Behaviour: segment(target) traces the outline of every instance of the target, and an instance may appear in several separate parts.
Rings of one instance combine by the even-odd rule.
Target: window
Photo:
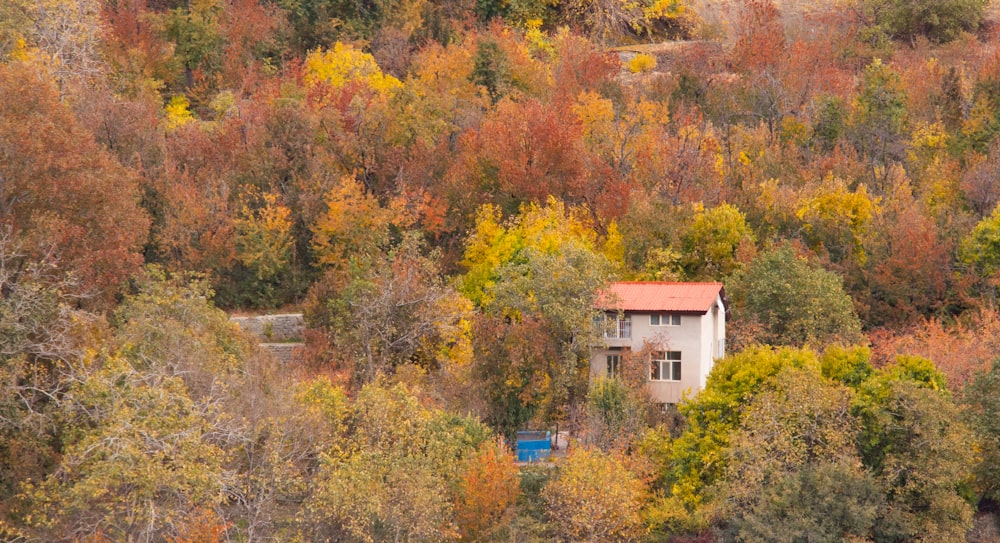
[[[667,314],[652,314],[650,317],[650,324],[653,326],[679,326],[681,323],[681,315],[673,313],[669,313]]]
[[[653,353],[651,361],[651,375],[649,379],[657,381],[681,381],[681,351],[661,351]]]
[[[621,355],[615,354],[613,355],[607,355],[606,359],[607,363],[607,377],[621,377]]]

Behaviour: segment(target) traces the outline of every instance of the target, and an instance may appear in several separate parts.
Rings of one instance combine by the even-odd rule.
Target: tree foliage
[[[346,415],[344,440],[323,455],[311,498],[305,505],[315,537],[335,537],[350,541],[440,541],[457,539],[459,534],[452,523],[453,504],[448,493],[440,491],[459,480],[461,461],[487,439],[489,433],[476,422],[424,407],[401,385],[391,388],[370,384],[362,389]]]
[[[973,435],[960,419],[957,407],[944,387],[943,377],[928,360],[904,356],[879,371],[872,370],[867,349],[832,348],[821,357],[808,350],[751,349],[720,361],[713,370],[706,389],[680,407],[690,423],[674,444],[667,465],[668,492],[665,503],[681,510],[659,519],[671,531],[688,531],[714,522],[724,529],[725,540],[744,541],[796,540],[806,536],[822,541],[840,541],[851,537],[879,541],[918,540],[926,534],[932,539],[959,540],[969,527],[971,507],[963,496],[971,475]],[[929,449],[917,453],[912,446]]]
[[[847,386],[825,382],[814,366],[801,369],[784,369],[774,377],[774,388],[761,393],[751,401],[729,448],[729,467],[720,486],[724,509],[728,514],[736,541],[797,541],[805,538],[831,542],[867,537],[874,525],[883,499],[874,477],[864,471],[856,446],[860,426],[851,411],[853,393]]]
[[[844,291],[842,280],[835,274],[810,263],[797,255],[791,246],[783,246],[761,254],[744,270],[731,280],[727,290],[732,299],[735,313],[745,320],[751,332],[749,342],[779,345],[807,345],[824,346],[832,343],[851,344],[860,338],[861,327],[850,298]]]
[[[645,489],[640,479],[628,470],[620,458],[594,450],[579,449],[573,451],[560,467],[557,476],[544,489],[542,493],[546,506],[546,513],[554,523],[560,541],[638,541],[643,534],[640,512]]]
[[[945,43],[955,40],[961,32],[975,31],[983,19],[988,2],[981,0],[970,0],[922,1],[910,2],[898,0],[864,0],[860,3],[875,27],[893,38],[913,41],[917,36],[923,36],[936,43]]]
[[[56,90],[39,78],[29,65],[21,63],[0,64],[0,215],[33,260],[40,261],[49,253],[60,262],[60,267],[79,281],[79,294],[92,296],[95,307],[107,307],[125,280],[138,271],[142,263],[141,249],[146,240],[150,220],[139,205],[138,180],[135,173],[124,168],[82,129],[70,110],[60,102]]]

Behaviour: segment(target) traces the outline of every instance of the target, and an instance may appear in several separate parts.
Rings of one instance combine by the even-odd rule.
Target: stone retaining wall
[[[231,321],[235,323],[246,333],[257,336],[262,343],[286,342],[296,340],[301,341],[304,335],[305,325],[302,313],[290,314],[266,315],[250,317],[231,317]]]
[[[274,358],[283,364],[288,364],[300,362],[304,347],[304,343],[261,343],[260,347],[270,352]]]

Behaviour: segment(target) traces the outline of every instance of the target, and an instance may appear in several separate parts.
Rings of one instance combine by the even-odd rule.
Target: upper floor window
[[[681,381],[681,351],[659,351],[653,353],[651,359],[651,372],[650,379],[656,381]]]
[[[650,315],[650,324],[653,326],[679,326],[681,323],[681,315],[674,313],[667,313],[665,314],[654,314]]]

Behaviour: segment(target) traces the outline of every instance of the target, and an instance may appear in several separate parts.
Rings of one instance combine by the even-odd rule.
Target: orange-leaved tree
[[[149,218],[139,205],[138,182],[135,173],[121,166],[111,155],[100,148],[89,133],[81,127],[72,113],[60,100],[55,88],[27,64],[13,63],[0,66],[0,221],[9,224],[32,258],[39,259],[48,254],[58,260],[63,271],[76,277],[84,294],[93,295],[94,306],[106,307],[124,281],[138,271],[143,261],[141,250],[148,234]]]

